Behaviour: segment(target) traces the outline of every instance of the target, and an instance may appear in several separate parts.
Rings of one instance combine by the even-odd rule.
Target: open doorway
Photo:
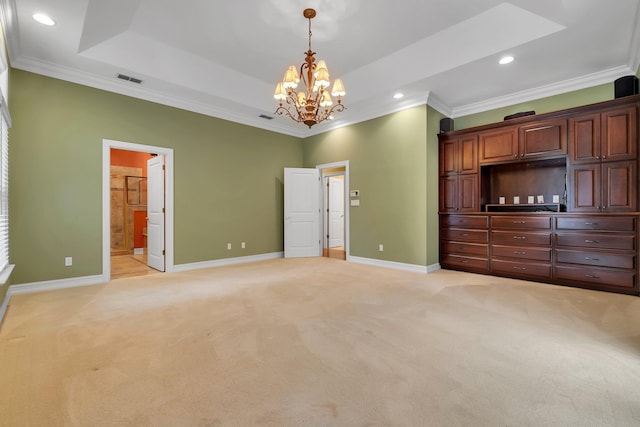
[[[110,148],[110,235],[111,279],[145,275],[159,271],[149,264],[148,237],[148,221],[149,217],[148,206],[148,162],[158,155],[151,153]]]
[[[348,161],[334,163],[317,166],[321,174],[323,193],[323,207],[322,212],[323,216],[322,220],[323,226],[323,256],[343,260],[347,259],[348,252],[349,232],[348,234],[349,223],[348,219],[349,213],[348,201],[349,175],[349,165]]]
[[[162,148],[109,140],[103,140],[103,274],[106,280],[156,273],[160,271],[171,271],[173,266],[172,242],[173,238],[173,150]]]
[[[345,167],[340,168],[326,169],[322,170],[322,177],[324,197],[323,223],[324,233],[323,256],[343,260],[347,259],[344,245],[345,239]]]
[[[314,168],[284,168],[284,258],[330,256],[345,260],[349,259],[350,238],[349,233],[349,161],[342,161],[329,164],[318,165]],[[334,201],[333,207],[341,206],[341,210],[334,217],[339,224],[332,227],[329,220],[332,212],[329,206],[329,197],[341,198],[344,202]],[[330,194],[323,182],[325,176],[329,181],[334,180],[334,188],[341,191]],[[341,238],[331,240],[332,236]]]

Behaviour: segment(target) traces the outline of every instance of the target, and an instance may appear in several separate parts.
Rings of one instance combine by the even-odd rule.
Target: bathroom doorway
[[[108,280],[157,273],[161,271],[172,271],[172,252],[169,248],[173,233],[172,214],[172,150],[117,141],[103,140],[103,203],[103,260],[103,274]],[[151,180],[149,165],[153,165],[154,172]],[[161,221],[157,222],[156,210],[160,211]],[[162,204],[158,210],[158,198]]]

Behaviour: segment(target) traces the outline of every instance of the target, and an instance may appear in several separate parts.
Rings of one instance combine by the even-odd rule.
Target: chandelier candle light
[[[316,65],[314,55],[317,53],[311,50],[311,19],[316,17],[316,10],[309,8],[303,11],[303,16],[309,20],[309,49],[306,53],[305,61],[300,67],[300,74],[292,64],[285,72],[284,80],[278,83],[273,97],[280,102],[276,112],[279,116],[285,114],[295,121],[306,125],[310,128],[314,125],[330,118],[333,112],[342,112],[345,108],[340,99],[346,94],[341,79],[336,78],[330,95],[328,89],[331,84],[327,67],[324,60],[320,60]],[[305,88],[296,93],[296,89],[301,78]],[[333,104],[332,96],[336,97],[338,104]]]

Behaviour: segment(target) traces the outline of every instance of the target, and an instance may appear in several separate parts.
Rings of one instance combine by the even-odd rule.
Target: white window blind
[[[0,272],[4,271],[9,266],[9,217],[8,176],[9,156],[8,143],[8,124],[3,114],[0,114]]]

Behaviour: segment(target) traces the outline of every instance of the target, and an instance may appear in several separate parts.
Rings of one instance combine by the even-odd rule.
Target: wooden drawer
[[[456,229],[443,229],[441,237],[442,240],[464,242],[484,243],[488,243],[488,231],[478,230]]]
[[[559,230],[565,229],[572,230],[588,230],[611,231],[636,231],[636,217],[630,216],[592,216],[568,217],[558,216],[556,219],[556,228]]]
[[[504,257],[538,261],[551,262],[551,248],[533,248],[513,246],[508,246],[492,245],[492,257]]]
[[[529,277],[539,279],[551,279],[552,268],[551,264],[539,263],[530,263],[522,261],[512,261],[491,259],[491,271],[498,274],[503,274],[511,276],[516,275],[524,278]]]
[[[491,236],[492,240],[492,244],[512,246],[510,245],[518,245],[531,246],[529,245],[547,246],[551,245],[551,233],[535,233],[512,231],[492,231]]]
[[[591,266],[608,267],[628,269],[635,269],[635,253],[629,253],[625,254],[619,253],[614,253],[592,252],[568,250],[556,249],[556,262],[561,263],[581,264]]]
[[[446,215],[442,217],[442,225],[451,227],[451,226],[463,228],[471,228],[488,229],[488,217],[486,216],[455,215]]]
[[[636,239],[635,235],[592,234],[580,234],[558,233],[555,236],[555,240],[556,246],[566,246],[592,248],[603,249],[635,250],[636,246]]]
[[[533,229],[551,229],[552,222],[550,216],[542,216],[538,217],[528,216],[492,216],[491,223],[492,228],[509,229],[524,229],[528,230]]]
[[[443,253],[463,255],[472,256],[488,257],[488,245],[486,244],[465,243],[444,241],[446,242],[442,242],[442,249]]]
[[[488,260],[485,258],[479,258],[467,257],[452,255],[443,255],[441,262],[442,266],[457,269],[468,271],[487,272],[489,271],[488,264]]]
[[[571,266],[559,265],[555,267],[555,276],[557,280],[575,283],[590,284],[596,284],[606,286],[612,286],[628,288],[633,288],[635,285],[636,275],[635,271],[610,269],[577,267]]]

